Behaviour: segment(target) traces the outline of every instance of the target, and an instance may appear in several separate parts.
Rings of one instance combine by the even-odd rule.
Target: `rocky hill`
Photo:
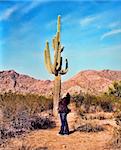
[[[83,91],[84,93],[88,93],[86,92],[93,94],[91,93],[96,94],[107,91],[108,87],[112,84],[113,81],[117,81],[121,80],[121,71],[104,70],[99,71],[93,70],[85,70],[87,71],[82,71],[80,72],[76,75],[64,83],[63,89],[64,91],[68,90],[68,92],[74,93],[72,92],[80,93],[78,92]]]
[[[28,76],[29,75],[24,75],[16,73],[14,70],[10,70],[8,71],[4,71],[0,72],[0,93],[12,91],[12,92],[23,93],[23,94],[28,93],[33,93],[42,95],[46,95],[48,91],[48,94],[51,94],[52,89],[53,85],[52,81],[48,80],[38,80]]]
[[[97,94],[101,92],[105,92],[110,84],[114,81],[116,81],[121,80],[121,71],[101,70],[103,71],[87,70],[86,71],[82,71],[68,80],[62,83],[62,93],[69,92],[72,94],[83,92],[87,92],[95,94]],[[47,80],[38,80],[33,78],[26,75],[22,75],[17,73],[13,70],[8,70],[10,71],[1,71],[0,74],[0,93],[6,92],[10,91],[20,93],[33,93],[43,95],[51,95],[52,93],[53,85],[53,81]]]

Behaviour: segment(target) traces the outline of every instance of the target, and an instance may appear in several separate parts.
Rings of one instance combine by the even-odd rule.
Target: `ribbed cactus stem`
[[[57,32],[60,32],[60,28],[61,20],[61,16],[59,14],[57,24]]]
[[[49,44],[50,43],[46,42],[46,47],[44,51],[44,55],[45,63],[47,70],[51,73],[55,75],[54,88],[53,105],[53,113],[56,118],[57,116],[57,111],[58,103],[60,98],[61,90],[61,75],[63,75],[67,73],[68,69],[68,62],[66,58],[66,64],[65,69],[62,69],[62,59],[61,54],[64,48],[64,47],[61,46],[60,40],[60,36],[61,26],[60,28],[61,22],[61,18],[62,17],[58,16],[57,26],[57,30],[56,35],[53,39],[52,42],[52,46],[54,50],[54,62],[52,65],[51,60],[49,46]]]
[[[53,70],[50,56],[49,44],[47,40],[46,45],[46,47],[44,51],[44,55],[45,65],[48,71],[48,72],[52,74],[53,72]]]
[[[55,49],[55,37],[54,39],[53,37],[52,44],[53,49]]]
[[[61,87],[61,75],[57,75],[59,76],[55,76],[54,85],[54,90],[53,103],[54,107],[53,108],[53,113],[56,118],[58,113],[57,111],[58,107],[58,103],[60,99]]]

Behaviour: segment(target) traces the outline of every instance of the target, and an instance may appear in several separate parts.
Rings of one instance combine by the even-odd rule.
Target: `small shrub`
[[[115,127],[113,132],[113,136],[111,140],[109,142],[107,146],[111,149],[121,149],[121,112],[117,113],[117,111],[114,116],[115,118],[116,123],[118,126],[119,127]]]
[[[121,98],[121,81],[116,81],[111,84],[113,85],[109,87],[108,90],[107,94],[110,95],[115,95],[113,96]]]
[[[121,128],[121,112],[116,112],[114,115],[115,120],[117,125]]]
[[[84,95],[79,95],[72,97],[73,100],[76,104],[77,109],[81,112],[79,113],[92,113],[104,111],[105,112],[120,112],[121,110],[121,98],[117,97],[116,97],[113,95],[104,94],[96,95],[82,94]]]
[[[54,121],[49,118],[45,117],[47,118],[40,117],[42,118],[38,117],[35,117],[31,119],[31,125],[32,129],[41,129],[54,128],[56,125]]]
[[[54,120],[53,122],[51,118],[52,116],[51,114],[50,117],[43,117],[40,115],[43,111],[43,113],[46,111],[52,110],[52,99],[46,98],[42,96],[30,94],[23,95],[21,94],[14,93],[8,92],[10,93],[0,94],[0,109],[2,116],[0,119],[2,118],[2,120],[0,123],[0,144],[1,144],[7,139],[18,136],[24,133],[29,132],[30,132],[30,130],[40,129],[44,129],[56,127],[55,126]]]
[[[115,127],[113,137],[112,138],[107,145],[108,148],[111,149],[115,149],[120,150],[121,148],[121,128],[118,129],[116,128]]]
[[[97,125],[96,125],[87,124],[83,125],[77,128],[76,131],[87,132],[96,132],[103,131],[105,129],[101,126]]]
[[[4,118],[8,118],[8,119],[13,117],[13,116],[25,111],[26,112],[27,112],[29,116],[32,116],[34,114],[51,109],[52,109],[52,105],[53,105],[52,99],[46,98],[42,96],[31,94],[21,95],[23,94],[9,93],[4,93],[6,94],[1,94],[0,97],[0,107],[3,113],[4,117]]]

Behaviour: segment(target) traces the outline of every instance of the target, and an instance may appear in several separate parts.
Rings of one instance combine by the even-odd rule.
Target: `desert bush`
[[[106,112],[119,111],[121,110],[121,99],[118,97],[113,96],[115,95],[111,95],[103,94],[95,96],[95,95],[86,94],[84,95],[78,95],[74,97],[73,96],[73,100],[76,104],[77,109],[82,113],[94,112],[98,112],[102,111]]]
[[[0,107],[2,110],[5,118],[10,118],[10,117],[18,114],[24,111],[28,113],[30,116],[37,113],[51,109],[52,109],[52,99],[46,98],[42,96],[30,94],[22,95],[23,94],[19,94],[8,92],[10,93],[1,94],[0,97]]]
[[[115,120],[117,125],[117,127],[115,127],[113,131],[113,135],[111,139],[107,145],[108,148],[111,149],[118,149],[116,150],[121,149],[121,112],[116,112],[114,115]]]
[[[32,116],[34,117],[24,119],[24,121],[20,116],[19,118],[15,118],[15,120],[12,120],[8,122],[4,122],[3,124],[0,124],[0,145],[1,145],[8,139],[21,136],[22,135],[25,133],[27,133],[34,130],[41,129],[48,129],[48,128],[50,129],[55,127],[56,126],[55,122],[52,117]]]
[[[98,102],[101,107],[102,108],[104,112],[109,112],[113,111],[113,102],[111,98],[112,97],[110,97],[106,95],[100,95],[102,96],[98,97]]]
[[[40,117],[36,116],[37,117],[33,117],[31,120],[31,126],[33,130],[36,129],[46,129],[50,128],[50,129],[55,127],[56,125],[54,121],[50,118],[45,117],[44,119],[44,117]]]
[[[114,117],[115,117],[116,124],[119,126],[120,126],[121,129],[121,112],[117,112],[119,113],[115,113]]]
[[[108,94],[109,95],[113,95],[117,97],[121,98],[121,81],[116,81],[112,83],[112,84],[108,89],[107,95]]]
[[[38,129],[44,129],[51,128],[55,127],[54,121],[52,121],[52,115],[47,117],[48,116],[44,117],[40,114],[51,110],[52,110],[52,99],[37,95],[29,94],[24,95],[15,93],[8,92],[10,93],[0,94],[0,110],[2,113],[2,120],[0,123],[0,141],[3,143],[4,140],[10,138],[18,136],[31,130]]]
[[[88,120],[92,120],[96,119],[100,120],[111,119],[114,117],[113,114],[114,113],[110,113],[100,112],[98,113],[90,113],[84,114],[87,121]]]
[[[76,131],[85,132],[96,132],[103,131],[105,129],[101,126],[96,124],[97,125],[93,125],[89,123],[88,124],[82,125],[77,128]]]
[[[113,149],[120,150],[121,148],[121,128],[115,128],[113,133],[113,137],[112,138],[107,145],[107,146],[109,149]]]

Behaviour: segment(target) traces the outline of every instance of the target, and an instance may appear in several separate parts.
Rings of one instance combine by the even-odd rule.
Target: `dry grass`
[[[117,125],[118,126],[114,128],[113,133],[112,139],[109,141],[108,145],[110,149],[112,149],[116,150],[114,149],[119,150],[121,149],[121,112],[120,112],[115,114],[115,118]]]
[[[79,113],[92,113],[103,112],[101,111],[105,112],[108,112],[121,111],[121,98],[117,97],[116,97],[112,95],[111,96],[106,94],[98,95],[98,96],[86,94],[81,94],[83,95],[79,95],[72,97],[72,102],[73,100],[76,104],[77,109],[81,112]]]
[[[57,138],[56,134],[59,129],[55,128],[54,130],[55,124],[54,119],[52,115],[52,99],[47,98],[36,95],[29,95],[31,94],[24,95],[9,93],[4,94],[0,96],[0,120],[1,118],[0,128],[1,148],[5,146],[6,148],[10,146],[14,148],[20,150],[34,150],[38,149],[40,150],[45,148],[45,150],[49,147],[55,149],[58,145],[59,149],[66,149],[62,147],[63,141],[62,139],[58,138],[56,143],[55,139]],[[83,98],[77,97],[73,98],[74,102],[72,107],[74,107],[72,112],[79,111],[79,116],[84,122],[84,124],[81,123],[76,129],[74,134],[71,134],[65,142],[67,142],[67,147],[70,148],[70,144],[73,142],[73,150],[75,147],[74,143],[79,149],[78,145],[84,148],[88,145],[87,147],[90,148],[90,143],[92,144],[92,148],[98,148],[98,144],[103,145],[107,142],[103,138],[103,133],[107,134],[106,137],[107,141],[111,137],[110,133],[107,131],[103,125],[98,123],[104,120],[112,119],[112,115],[114,106],[115,105],[119,111],[120,107],[119,101],[116,103],[112,96],[110,98],[106,96],[100,97],[96,97],[87,95],[87,96]],[[113,140],[117,138],[118,142],[120,141],[119,139],[121,138],[119,130],[116,130]],[[39,131],[38,129],[53,129],[51,130],[44,130]],[[101,143],[97,140],[99,135]],[[46,142],[52,143],[52,145],[47,144]],[[116,122],[119,122],[118,116],[117,118]],[[85,108],[82,111],[82,105]],[[41,142],[45,141],[46,145]],[[35,139],[38,140],[35,143]],[[84,141],[81,144],[80,141]],[[94,119],[96,121],[94,124]],[[26,138],[23,137],[24,134]],[[78,137],[80,139],[77,141]],[[86,144],[84,139],[86,139]],[[90,138],[90,141],[87,140]],[[96,139],[96,143],[94,142]],[[14,147],[13,142],[15,145]],[[32,130],[38,130],[37,131]]]
[[[29,132],[32,130],[39,129],[44,129],[51,128],[55,127],[55,122],[53,121],[52,114],[52,99],[47,98],[37,95],[32,95],[30,94],[24,95],[12,93],[6,93],[2,95],[0,95],[0,144],[1,144],[9,138],[18,137],[24,133]],[[47,112],[48,115],[44,116],[40,113],[44,113],[42,112]]]

